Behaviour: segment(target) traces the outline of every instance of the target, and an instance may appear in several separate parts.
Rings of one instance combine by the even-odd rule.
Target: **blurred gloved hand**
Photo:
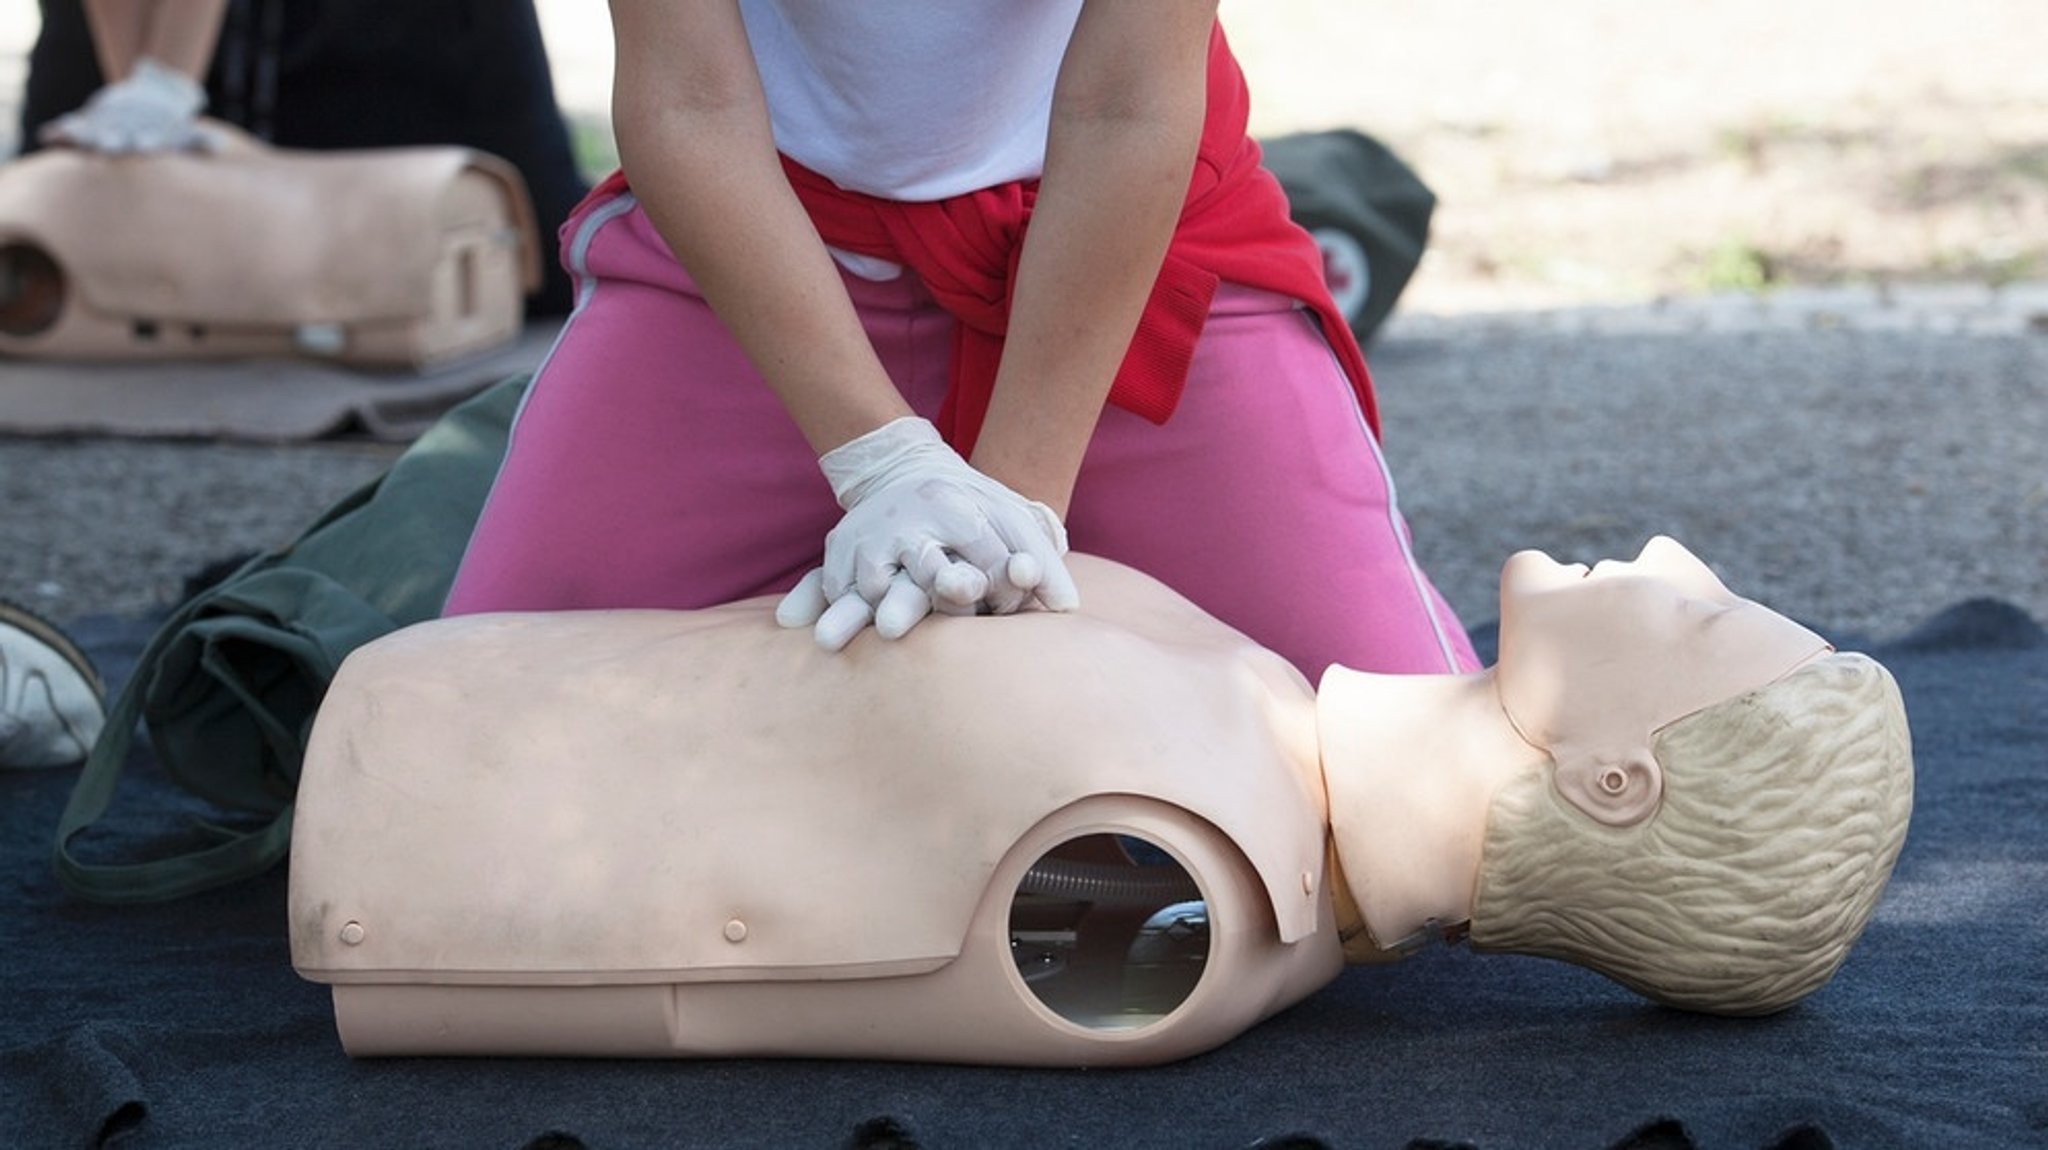
[[[210,149],[215,141],[196,118],[206,102],[204,90],[193,80],[149,57],[142,57],[127,77],[100,89],[80,109],[49,122],[39,134],[42,142],[115,154]]]
[[[1034,599],[1050,610],[1073,610],[1079,595],[1062,559],[1068,547],[1063,524],[1049,507],[1020,495],[968,465],[926,420],[905,416],[827,453],[819,461],[846,515],[827,537],[823,567],[811,572],[778,604],[777,620],[786,627],[814,626],[818,644],[836,652],[871,622],[885,639],[899,638],[934,609],[948,614],[1013,613]]]

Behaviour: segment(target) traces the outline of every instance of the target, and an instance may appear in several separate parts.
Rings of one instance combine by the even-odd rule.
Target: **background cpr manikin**
[[[1289,665],[1135,570],[1076,555],[1082,612],[932,621],[892,644],[865,637],[835,656],[773,621],[771,600],[698,611],[476,616],[423,623],[362,648],[341,668],[315,725],[300,786],[291,870],[293,963],[305,977],[333,984],[339,1030],[351,1054],[807,1055],[1063,1065],[1153,1063],[1204,1051],[1317,990],[1350,958],[1386,959],[1437,936],[1578,961],[1671,1005],[1738,1015],[1783,1009],[1826,982],[1862,929],[1896,859],[1910,807],[1911,769],[1902,705],[1883,669],[1734,594],[1678,544],[1657,539],[1633,563],[1563,568],[1532,552],[1511,559],[1503,579],[1500,663],[1476,676],[1377,676],[1332,668],[1317,692]]]

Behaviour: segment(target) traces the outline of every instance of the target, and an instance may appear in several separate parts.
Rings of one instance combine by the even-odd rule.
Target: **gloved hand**
[[[80,109],[49,122],[39,134],[43,142],[114,154],[210,149],[215,141],[196,119],[206,102],[204,90],[193,80],[149,57],[142,57],[127,77],[100,89]]]
[[[883,638],[899,638],[934,609],[951,614],[1016,612],[1034,598],[1051,611],[1077,608],[1079,596],[1062,558],[1068,546],[1063,525],[1051,508],[1020,495],[969,466],[926,420],[905,416],[827,453],[819,461],[846,515],[827,537],[823,567],[808,574],[778,605],[777,620],[785,627],[814,626],[817,642],[827,650],[839,650],[871,621]]]

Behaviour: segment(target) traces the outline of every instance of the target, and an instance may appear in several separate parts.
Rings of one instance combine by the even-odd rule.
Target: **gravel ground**
[[[1463,0],[1223,0],[1224,18],[1252,85],[1259,133],[1354,125],[1392,144],[1440,195],[1431,250],[1409,296],[1422,310],[1482,310],[1657,299],[1714,289],[1971,279],[1986,282],[2048,277],[2048,44],[2038,0],[1640,0]]]
[[[1440,196],[1430,252],[1408,293],[1413,308],[1461,312],[1635,302],[1723,289],[1968,280],[1989,283],[2048,277],[2048,75],[2039,0],[1637,0],[1545,0],[1222,0],[1221,15],[1254,93],[1252,130],[1262,136],[1352,126],[1389,142]],[[537,0],[564,107],[595,136],[605,135],[611,46],[607,24],[585,0]]]
[[[1573,306],[1785,285],[2048,278],[2048,81],[2039,0],[1640,0],[1461,0],[1221,0],[1222,16],[1254,92],[1253,130],[1261,135],[1354,126],[1389,142],[1440,196],[1430,252],[1409,291],[1410,306],[1432,312]],[[602,5],[585,0],[536,0],[560,99],[593,166],[607,154],[612,42]],[[13,138],[13,107],[37,25],[36,0],[0,1],[0,154]]]

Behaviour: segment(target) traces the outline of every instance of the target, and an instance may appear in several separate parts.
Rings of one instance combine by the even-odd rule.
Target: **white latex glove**
[[[785,627],[814,626],[818,644],[836,652],[871,622],[883,638],[899,638],[934,609],[948,614],[1013,613],[1034,599],[1048,609],[1063,611],[1078,607],[1078,593],[1062,558],[1068,548],[1064,527],[1051,508],[1020,495],[968,465],[926,420],[905,416],[827,453],[819,461],[846,515],[827,537],[823,567],[808,574],[778,605],[777,620]]]
[[[49,122],[39,134],[43,142],[115,154],[210,149],[215,141],[196,119],[206,102],[204,90],[192,79],[148,57],[142,57],[125,79],[100,89],[80,109]]]

